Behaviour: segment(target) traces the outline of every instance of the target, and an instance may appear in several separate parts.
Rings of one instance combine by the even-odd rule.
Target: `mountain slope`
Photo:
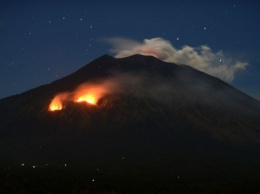
[[[241,133],[252,133],[250,134],[243,134],[240,141],[254,141],[258,142],[259,138],[257,131],[259,124],[259,113],[260,107],[259,102],[255,100],[218,79],[205,74],[187,66],[180,66],[163,62],[153,57],[137,55],[121,59],[116,59],[105,55],[82,68],[76,72],[62,79],[49,84],[29,91],[22,94],[4,99],[0,101],[2,121],[11,120],[15,117],[18,119],[28,116],[50,116],[47,110],[51,99],[58,93],[72,90],[82,83],[100,79],[107,79],[110,77],[119,77],[118,75],[127,77],[126,79],[122,78],[119,81],[123,82],[123,92],[109,97],[113,99],[105,106],[101,104],[101,108],[112,107],[106,111],[118,110],[122,109],[120,102],[129,110],[126,116],[127,117],[134,113],[138,112],[138,110],[130,110],[134,107],[137,109],[143,109],[148,112],[154,109],[155,115],[159,110],[163,115],[164,119],[174,120],[178,121],[181,116],[181,122],[191,123],[192,125],[209,131],[212,127],[212,132],[228,133],[234,131],[233,135]],[[128,104],[132,102],[124,102],[129,98],[135,99],[132,106]],[[115,100],[122,100],[118,103],[112,102]],[[146,101],[146,107],[144,105],[142,101]],[[226,138],[232,139],[231,136]],[[134,104],[139,101],[141,103]]]
[[[143,178],[162,176],[164,181],[170,177],[180,174],[193,178],[199,175],[205,178],[212,174],[226,177],[220,173],[227,172],[231,177],[238,175],[244,178],[257,169],[255,165],[260,159],[258,155],[260,142],[260,103],[247,95],[218,79],[184,65],[178,65],[164,62],[150,56],[135,55],[126,58],[118,59],[105,55],[97,59],[70,75],[54,82],[34,89],[21,94],[0,100],[0,140],[1,162],[23,162],[32,163],[55,162],[59,163],[66,162],[87,168],[91,166],[99,165],[116,176],[131,177],[139,176]],[[49,105],[54,96],[62,92],[71,92],[82,83],[99,83],[105,80],[112,80],[117,87],[115,91],[106,94],[101,97],[95,106],[85,103],[64,102],[65,109],[52,112],[48,111]]]

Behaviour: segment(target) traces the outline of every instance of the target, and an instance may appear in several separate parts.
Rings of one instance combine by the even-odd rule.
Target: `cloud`
[[[149,55],[156,57],[162,60],[167,62],[171,62],[179,64],[185,64],[216,77],[228,82],[232,82],[237,71],[244,70],[249,63],[234,60],[231,57],[227,57],[221,50],[217,52],[213,52],[211,48],[207,45],[203,45],[198,47],[193,47],[186,45],[180,49],[176,49],[170,42],[161,38],[144,39],[144,41],[140,42],[129,39],[121,38],[109,38],[104,40],[113,46],[113,47],[110,51],[114,53],[116,58],[121,58],[129,56],[136,54]]]

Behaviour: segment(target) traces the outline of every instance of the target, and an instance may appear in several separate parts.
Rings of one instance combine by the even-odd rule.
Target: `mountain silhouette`
[[[256,164],[260,161],[259,153],[260,143],[260,103],[256,100],[219,79],[187,66],[164,62],[152,56],[135,55],[125,58],[116,59],[108,55],[104,55],[83,67],[70,75],[46,85],[41,86],[23,93],[0,100],[0,133],[1,145],[0,149],[1,157],[0,162],[4,165],[35,164],[41,167],[44,163],[65,164],[89,171],[98,168],[103,168],[102,181],[114,189],[116,184],[119,191],[134,190],[132,187],[128,188],[129,180],[141,185],[137,190],[146,192],[147,186],[150,193],[160,191],[164,188],[165,192],[175,191],[180,185],[170,187],[170,179],[183,186],[180,188],[195,187],[194,179],[208,182],[210,176],[219,181],[228,181],[233,189],[232,185],[239,185],[250,178],[258,176],[259,168]],[[100,84],[109,80],[116,87],[99,98],[96,105],[85,103],[76,103],[71,100],[64,100],[62,110],[52,112],[48,110],[50,104],[56,95],[65,92],[72,94],[78,86],[85,83]],[[119,179],[124,183],[113,181],[115,177]],[[184,182],[178,182],[181,177]],[[105,180],[112,180],[108,184]],[[211,182],[208,187],[213,187]]]

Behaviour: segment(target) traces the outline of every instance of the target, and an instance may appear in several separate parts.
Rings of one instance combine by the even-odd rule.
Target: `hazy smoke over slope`
[[[245,69],[248,63],[239,61],[236,61],[229,57],[226,57],[222,51],[214,52],[211,49],[211,48],[205,45],[196,48],[186,45],[180,49],[176,49],[169,41],[159,38],[146,39],[142,42],[121,38],[110,38],[105,41],[113,45],[112,52],[116,54],[115,57],[117,58],[121,58],[137,54],[147,55],[151,55],[160,59],[167,62],[171,62],[179,64],[185,64],[204,72],[224,80],[230,83],[234,78],[234,76],[237,71]]]

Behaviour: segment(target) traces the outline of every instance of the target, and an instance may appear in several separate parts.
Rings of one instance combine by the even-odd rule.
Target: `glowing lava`
[[[87,94],[82,96],[81,96],[75,101],[78,102],[86,102],[90,104],[95,105],[97,103],[97,99],[96,98],[93,94]]]
[[[63,108],[62,103],[59,97],[60,96],[56,96],[52,101],[50,105],[49,104],[49,109],[50,111],[54,111],[61,110]]]
[[[49,111],[56,111],[64,109],[64,104],[70,102],[78,103],[83,102],[85,102],[92,105],[97,105],[98,102],[100,98],[107,94],[114,92],[116,88],[118,88],[115,82],[110,80],[105,81],[94,84],[84,83],[80,85],[75,89],[72,91],[60,93],[56,95],[52,101],[49,106]]]

